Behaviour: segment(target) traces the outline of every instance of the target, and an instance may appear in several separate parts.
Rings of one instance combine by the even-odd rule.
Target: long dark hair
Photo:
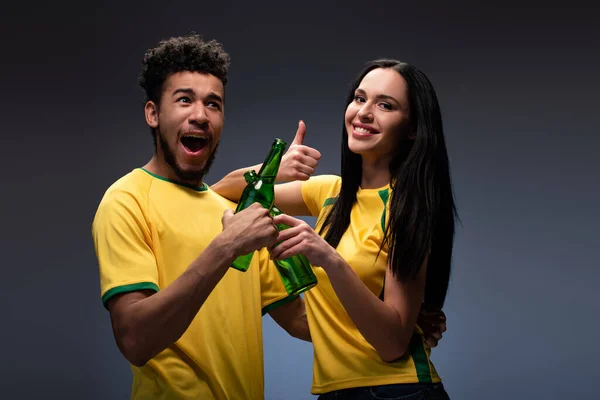
[[[390,214],[383,243],[389,244],[389,259],[393,275],[404,282],[417,276],[428,254],[427,272],[424,302],[431,306],[442,307],[446,297],[449,282],[455,229],[456,210],[452,188],[449,163],[443,131],[441,113],[435,90],[425,74],[412,65],[395,60],[382,59],[368,62],[356,79],[347,98],[346,107],[354,100],[355,92],[365,75],[376,68],[394,69],[403,77],[407,84],[410,112],[410,130],[415,136],[413,140],[398,134],[400,145],[390,165],[392,195],[390,201]],[[342,183],[340,193],[325,218],[320,230],[321,234],[326,231],[325,240],[335,248],[349,225],[352,206],[356,200],[362,176],[362,163],[361,156],[351,151],[348,145],[348,131],[343,123],[341,169]]]

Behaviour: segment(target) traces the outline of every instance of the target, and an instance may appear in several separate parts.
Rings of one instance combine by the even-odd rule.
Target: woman
[[[314,360],[312,394],[320,394],[319,399],[448,399],[441,380],[429,358],[430,353],[417,322],[422,303],[442,308],[448,287],[456,215],[440,109],[434,89],[427,77],[414,66],[394,60],[376,60],[367,64],[356,80],[348,97],[343,129],[341,177],[326,175],[276,186],[276,204],[288,214],[275,217],[274,222],[292,226],[280,233],[277,246],[271,250],[272,259],[283,259],[297,253],[304,254],[315,268],[320,283],[304,295],[315,356]],[[310,176],[320,155],[306,150],[299,139],[289,148],[297,153],[295,167],[281,166]],[[239,197],[241,171],[237,171],[212,188],[228,197]],[[315,230],[291,215],[319,216]],[[238,183],[233,184],[233,176],[238,176]]]

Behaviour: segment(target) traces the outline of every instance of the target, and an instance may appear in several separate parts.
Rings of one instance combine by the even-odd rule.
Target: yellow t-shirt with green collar
[[[265,249],[255,253],[248,271],[243,272],[230,268],[213,290],[185,333],[171,346],[163,351],[142,367],[131,366],[133,373],[131,399],[173,400],[178,399],[264,399],[264,390],[262,332],[262,315],[269,310],[293,298],[288,296]],[[104,304],[115,294],[143,289],[160,290],[166,287],[181,275],[193,261],[222,230],[221,217],[226,209],[235,209],[235,204],[220,196],[205,185],[199,188],[177,184],[138,168],[118,180],[107,190],[100,203],[91,228],[99,265],[102,300]]]
[[[343,307],[323,269],[315,268],[319,284],[304,294],[314,351],[312,394],[319,394],[346,388],[403,383],[442,382],[430,360],[430,350],[423,340],[420,328],[414,333],[407,353],[403,358],[391,363],[383,361],[374,348],[362,335]],[[390,196],[390,186],[375,189],[359,189],[356,202],[352,208],[350,225],[340,240],[337,250],[353,269],[373,294],[382,299],[388,251],[385,245],[377,258],[384,235],[384,229],[389,213],[387,209]],[[317,232],[340,191],[342,178],[332,175],[314,176],[301,184],[303,200],[313,216],[318,217],[316,227]]]

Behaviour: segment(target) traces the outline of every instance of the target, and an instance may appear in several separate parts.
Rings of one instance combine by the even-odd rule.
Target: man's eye
[[[207,106],[218,109],[219,111],[221,108],[221,104],[217,102],[212,101],[208,103]]]
[[[178,102],[190,103],[191,101],[189,97],[185,96],[178,98],[177,101]]]

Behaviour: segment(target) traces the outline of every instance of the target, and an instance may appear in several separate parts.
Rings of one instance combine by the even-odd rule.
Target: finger
[[[279,232],[277,228],[270,218],[265,218],[253,223],[258,233],[260,232],[262,246],[260,247],[265,247],[269,248],[275,245]]]
[[[306,131],[306,127],[303,121],[301,119],[299,122],[297,131],[295,136],[291,144],[299,144],[299,145],[303,144],[303,142],[305,135]]]
[[[302,172],[296,171],[292,176],[293,180],[298,181],[305,181],[309,180],[313,173],[309,174]]]
[[[308,166],[312,168],[316,168],[318,165],[318,160],[313,157],[309,155],[304,155],[300,157],[299,157],[298,161],[301,165]]]
[[[274,248],[271,254],[271,259],[276,260],[283,260],[298,254],[301,248],[299,245],[303,242],[301,237],[293,237],[283,242],[282,242]]]
[[[310,174],[314,173],[314,169],[318,166],[318,161],[310,157],[298,154],[294,158],[289,160],[287,168],[295,172],[310,173]]]
[[[420,320],[419,325],[423,327],[428,332],[426,333],[435,332],[439,332],[440,334],[446,331],[446,323],[444,322],[436,322],[426,321]]]
[[[274,223],[277,225],[282,223],[291,227],[295,227],[300,225],[305,224],[305,222],[299,219],[290,216],[286,214],[281,214],[274,217],[273,218]]]
[[[445,328],[445,326],[446,322],[438,318],[426,317],[422,317],[418,319],[422,324],[429,326],[433,326],[437,328],[440,328],[443,324]]]
[[[302,177],[306,176],[309,177],[313,175],[315,171],[316,170],[312,167],[305,165],[298,165],[295,169],[295,174],[293,174],[297,177]]]
[[[321,157],[321,153],[316,149],[308,146],[304,146],[304,147],[302,150],[304,155],[305,155],[316,160],[319,160]]]
[[[428,347],[433,348],[437,347],[438,343],[439,342],[435,339],[433,338],[427,338],[426,337],[425,342],[428,346]]]
[[[260,203],[256,202],[255,202],[246,208],[251,210],[256,209],[264,209],[264,208]]]
[[[298,144],[293,147],[293,152],[300,155],[308,157],[311,159],[318,161],[321,157],[321,153],[317,150],[316,149],[306,145]]]
[[[303,231],[302,227],[292,227],[283,230],[279,232],[276,239],[277,243],[282,242],[288,241],[290,239],[301,235]]]
[[[243,210],[239,213],[246,211],[246,213],[252,213],[254,214],[256,218],[262,218],[267,217],[271,218],[268,210],[263,206],[257,202],[255,202],[248,207],[244,210]]]
[[[281,254],[288,250],[292,247],[299,243],[302,240],[296,236],[293,236],[283,240],[281,240],[281,232],[277,237],[275,242],[270,251],[271,255],[271,259],[275,260],[277,259],[281,259]]]

